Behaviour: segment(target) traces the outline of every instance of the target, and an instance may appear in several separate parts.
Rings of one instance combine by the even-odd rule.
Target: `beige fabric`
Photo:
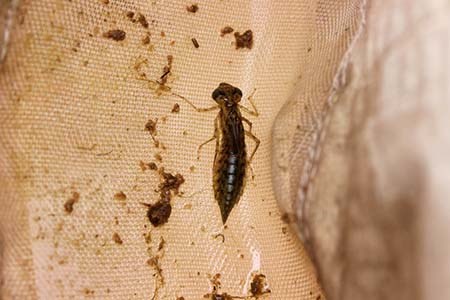
[[[361,4],[358,0],[338,1],[199,1],[197,14],[187,13],[185,1],[22,1],[17,10],[0,76],[0,171],[1,295],[2,299],[59,299],[88,297],[102,299],[148,299],[154,297],[155,287],[161,283],[147,260],[157,253],[158,243],[164,238],[163,256],[160,260],[164,282],[155,299],[200,299],[211,290],[210,275],[221,273],[222,292],[238,296],[248,295],[251,273],[258,271],[265,275],[271,290],[270,299],[319,299],[321,292],[312,266],[294,232],[289,231],[281,216],[297,196],[299,169],[288,175],[282,173],[292,144],[305,145],[290,163],[299,167],[308,155],[306,146],[314,143],[312,135],[332,93],[332,84],[345,53],[361,25]],[[199,162],[194,155],[197,146],[212,135],[214,113],[197,113],[179,99],[167,93],[157,96],[152,85],[138,79],[138,69],[152,79],[159,79],[168,55],[173,55],[173,70],[168,84],[173,90],[203,107],[211,105],[211,91],[222,81],[239,86],[247,96],[256,87],[255,101],[261,114],[259,118],[252,118],[254,132],[262,141],[252,166],[256,179],[248,181],[243,197],[230,216],[227,229],[223,231],[218,208],[213,198],[211,185],[213,145],[205,147]],[[146,217],[146,209],[139,202],[154,203],[159,196],[154,191],[159,181],[155,172],[140,170],[139,161],[152,162],[156,153],[161,154],[165,171],[182,173],[187,181],[182,185],[185,197],[175,198],[173,212],[168,223],[160,228],[152,228]],[[220,28],[230,24],[237,32],[253,29],[255,42],[252,50],[236,50],[232,44],[233,36],[220,37]],[[159,118],[157,137],[166,149],[156,148],[144,126],[149,118]],[[119,42],[103,38],[103,32],[118,28],[126,31],[126,40]],[[127,18],[127,11],[142,13],[151,24],[148,30]],[[64,204],[75,192],[80,195],[71,214],[64,212]],[[120,190],[127,195],[125,204],[113,199]],[[151,43],[145,46],[141,43],[147,31],[151,32]],[[182,106],[179,115],[170,112],[175,102]],[[278,207],[272,187],[272,178],[282,207]],[[117,232],[124,243],[118,245],[111,238]],[[200,47],[196,50],[191,43],[192,36],[198,40]],[[213,237],[222,231],[226,241]],[[147,243],[144,235],[149,233],[152,241]]]
[[[448,1],[372,1],[367,10],[366,29],[353,49],[351,63],[346,73],[346,84],[340,88],[334,100],[335,104],[325,118],[321,141],[314,149],[314,161],[304,190],[299,191],[300,196],[307,194],[298,207],[299,216],[304,220],[301,227],[318,269],[328,299],[450,299],[449,238],[449,169],[450,137],[449,132],[450,6]]]

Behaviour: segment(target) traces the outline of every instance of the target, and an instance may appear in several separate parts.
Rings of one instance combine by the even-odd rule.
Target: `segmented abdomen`
[[[243,191],[246,166],[246,159],[245,144],[243,144],[243,147],[239,153],[226,152],[227,147],[218,152],[216,158],[214,166],[214,187],[215,197],[219,205],[221,212],[222,220],[224,224],[233,208],[238,202]]]

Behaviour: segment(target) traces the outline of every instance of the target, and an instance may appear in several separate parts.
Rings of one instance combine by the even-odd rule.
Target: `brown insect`
[[[205,112],[220,109],[215,121],[215,128],[213,136],[198,147],[197,154],[197,160],[202,147],[211,141],[216,140],[216,146],[213,170],[213,186],[215,198],[219,205],[221,213],[223,224],[225,224],[230,213],[234,206],[238,203],[243,191],[247,168],[251,162],[255,153],[259,146],[260,140],[251,133],[252,123],[247,119],[241,115],[241,110],[254,116],[260,115],[250,97],[248,99],[254,110],[250,110],[239,103],[242,97],[242,90],[227,83],[221,83],[212,93],[212,97],[218,104],[208,108],[197,108],[194,104],[184,97],[177,95],[199,112]],[[248,160],[247,156],[245,138],[246,136],[252,139],[256,145]],[[244,129],[243,122],[248,124],[249,130]]]

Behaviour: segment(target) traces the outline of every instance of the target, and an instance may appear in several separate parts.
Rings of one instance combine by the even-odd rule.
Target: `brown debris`
[[[184,183],[184,177],[180,174],[176,174],[175,176],[169,173],[164,172],[164,168],[160,168],[160,173],[164,181],[160,183],[159,188],[161,192],[166,191],[170,191],[174,192],[174,195],[178,195],[179,191],[179,187]]]
[[[234,34],[236,41],[236,49],[242,48],[246,48],[251,49],[253,45],[253,32],[250,30],[246,30],[242,35],[238,32],[235,32]]]
[[[149,27],[149,23],[148,22],[143,14],[139,14],[138,17],[138,21],[144,28],[148,28]]]
[[[194,38],[191,39],[191,40],[195,48],[199,48],[199,44],[197,40]]]
[[[157,166],[154,162],[146,163],[142,161],[140,161],[140,166],[143,172],[144,171],[149,169],[152,170],[157,170]]]
[[[114,196],[114,199],[120,201],[125,201],[127,197],[125,193],[122,191],[117,192]]]
[[[225,26],[225,27],[221,29],[221,37],[226,36],[224,35],[229,34],[233,32],[234,30],[233,28],[229,26]]]
[[[115,30],[110,30],[106,32],[103,33],[103,37],[115,40],[116,41],[121,41],[125,39],[126,37],[126,32],[122,30],[118,29],[113,29]]]
[[[153,205],[149,205],[149,208],[147,212],[147,216],[152,224],[153,226],[157,227],[166,223],[167,223],[168,220],[171,214],[172,208],[170,202],[162,201],[161,200],[159,201]]]
[[[158,251],[161,251],[164,247],[166,243],[163,237],[162,236],[158,245]]]
[[[180,109],[180,105],[177,103],[175,103],[171,111],[173,113],[179,113]]]
[[[65,211],[70,214],[71,212],[72,214],[74,204],[77,202],[78,202],[80,196],[78,192],[73,192],[71,198],[70,198],[65,202],[64,207]]]
[[[88,288],[84,288],[83,291],[83,293],[87,296],[94,295],[95,293],[95,291]]]
[[[220,293],[217,291],[221,288],[221,284],[220,280],[221,274],[217,272],[210,280],[211,283],[213,287],[212,288],[212,292],[210,293],[205,294],[203,297],[207,299],[214,300],[233,300],[234,297],[226,293]]]
[[[112,237],[112,239],[115,243],[120,245],[124,243],[123,242],[121,238],[118,233],[114,233]]]
[[[149,44],[151,40],[150,37],[150,33],[148,33],[143,37],[145,38],[142,38],[141,42],[144,46],[145,45]]]
[[[171,72],[173,60],[173,56],[172,55],[168,55],[167,58],[167,64],[163,69],[163,74],[160,79],[161,79],[160,84],[160,85],[164,86],[166,84],[168,77],[169,73]]]
[[[149,204],[141,203],[148,207],[147,216],[149,220],[153,226],[157,227],[166,223],[171,215],[172,207],[170,203],[173,195],[178,195],[179,191],[179,188],[184,181],[184,177],[180,174],[173,175],[169,173],[164,172],[162,167],[159,172],[160,174],[161,182],[159,185],[160,196],[160,200],[154,204]]]
[[[157,153],[153,155],[155,156],[154,157],[157,161],[162,162],[162,158],[161,154]],[[159,146],[159,142],[158,144],[157,148]]]
[[[268,293],[271,293],[270,289],[269,289],[267,284],[265,275],[261,274],[255,274],[252,280],[250,287],[250,292],[252,296],[256,297],[261,296]]]
[[[191,5],[186,7],[186,10],[191,13],[196,13],[198,10],[199,9],[198,4],[193,4]]]
[[[159,257],[157,256],[153,256],[155,257],[150,258],[147,260],[147,264],[152,267],[155,268],[156,271],[159,276],[162,277],[161,275],[162,271],[159,261]]]
[[[227,293],[220,294],[214,293],[209,293],[204,295],[204,298],[212,300],[233,300],[233,298],[232,296],[227,294]]]
[[[150,134],[154,142],[156,142],[155,136],[156,134],[156,127],[158,119],[155,120],[157,121],[153,121],[152,119],[149,119],[146,124],[145,127],[145,128]]]

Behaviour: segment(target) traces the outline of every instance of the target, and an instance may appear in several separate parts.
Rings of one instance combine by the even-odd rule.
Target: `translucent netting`
[[[101,299],[147,299],[158,295],[154,299],[200,299],[212,290],[211,276],[221,273],[221,292],[237,296],[248,296],[253,272],[265,274],[271,291],[270,299],[317,299],[321,292],[312,266],[301,244],[281,215],[292,208],[305,162],[311,159],[307,149],[313,145],[333,90],[333,84],[345,54],[360,25],[361,13],[360,1],[199,1],[197,13],[188,12],[184,1],[55,1],[22,1],[13,19],[7,55],[0,69],[0,192],[1,294],[4,299],[45,299],[90,297]],[[240,202],[234,209],[224,230],[211,187],[213,144],[204,147],[200,161],[195,158],[196,147],[212,135],[214,113],[198,113],[168,92],[156,93],[155,85],[141,78],[142,72],[151,80],[160,79],[169,54],[174,58],[167,86],[204,108],[211,105],[211,91],[222,81],[240,87],[246,97],[256,88],[255,101],[261,116],[252,119],[254,133],[262,142],[252,165],[255,179],[248,181]],[[169,172],[182,174],[186,181],[181,187],[184,196],[172,198],[173,210],[168,223],[155,229],[150,225],[142,202],[153,203],[158,200],[159,177],[154,171],[141,169],[140,161],[155,162]],[[233,34],[220,37],[220,29],[228,25],[240,32],[251,29],[255,36],[253,49],[235,49]],[[161,143],[158,149],[144,126],[149,119],[158,119],[156,139]],[[126,31],[126,38],[122,41],[105,38],[103,33],[116,29]],[[66,212],[64,204],[77,193],[79,197],[71,213]],[[156,266],[147,262],[154,256],[159,256],[160,277]],[[130,20],[143,14],[150,25]],[[180,113],[170,112],[176,102],[180,105]],[[196,38],[200,48],[194,47],[190,38]],[[117,232],[122,242],[112,239]],[[114,197],[122,191],[127,197]],[[157,251],[163,237],[163,248]]]

